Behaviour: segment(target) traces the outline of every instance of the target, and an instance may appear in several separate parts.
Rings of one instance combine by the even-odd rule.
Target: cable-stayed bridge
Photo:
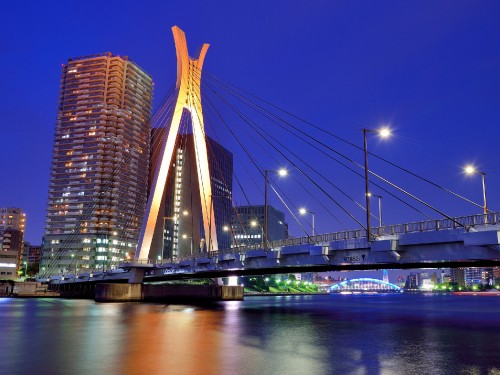
[[[178,67],[176,84],[168,93],[153,117],[154,132],[150,148],[151,170],[148,204],[135,254],[123,254],[119,261],[103,263],[100,269],[78,269],[78,261],[83,259],[81,254],[58,253],[49,268],[57,271],[57,259],[71,257],[71,266],[64,272],[45,272],[74,281],[117,279],[136,283],[145,280],[216,277],[235,275],[362,269],[435,267],[500,266],[499,215],[487,207],[484,172],[480,172],[483,184],[483,205],[368,150],[369,137],[379,135],[374,129],[362,126],[363,146],[334,133],[332,124],[321,127],[229,83],[202,69],[208,45],[204,44],[198,57],[189,57],[184,32],[173,27]],[[291,219],[290,227],[299,234],[283,240],[272,240],[269,230],[271,200],[272,205],[280,205]],[[243,221],[236,209],[237,201],[251,207],[257,202],[265,208],[263,216],[255,214],[255,226]],[[101,226],[93,231],[87,227],[84,233],[93,233],[112,253],[113,232]],[[215,143],[207,141],[209,137],[232,149],[230,178],[223,173],[228,161],[224,153],[218,158]],[[383,212],[392,212],[392,221],[407,223],[389,225],[382,219],[381,195],[393,204]],[[278,166],[287,168],[290,181],[288,188],[277,179]],[[312,222],[299,216],[299,204],[308,203]],[[370,208],[372,197],[379,197],[378,215],[374,215]],[[235,227],[243,228],[244,237],[234,236]],[[394,179],[404,175],[406,187]],[[73,233],[83,230],[77,222]],[[389,167],[395,176],[387,177]],[[91,217],[96,208],[88,207]],[[127,168],[121,162],[115,168]],[[460,216],[462,207],[468,215]],[[229,238],[227,245],[222,245],[225,237]],[[248,238],[258,239],[252,245]]]

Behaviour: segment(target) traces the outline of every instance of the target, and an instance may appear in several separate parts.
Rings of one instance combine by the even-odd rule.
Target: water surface
[[[45,299],[0,299],[0,361],[2,374],[207,374],[312,374],[477,374],[500,375],[500,297],[462,297],[447,295],[390,294],[386,295],[336,295],[248,297],[242,302],[226,302],[204,307],[138,303],[97,303],[85,300]]]

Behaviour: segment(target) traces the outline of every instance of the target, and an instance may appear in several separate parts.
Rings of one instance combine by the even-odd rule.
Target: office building
[[[167,260],[180,258],[206,251],[210,239],[205,237],[202,219],[202,212],[198,174],[195,155],[196,152],[192,134],[178,134],[173,157],[161,205],[159,211],[159,218],[153,238],[150,253],[151,258]],[[214,218],[216,229],[219,249],[229,248],[231,239],[229,229],[232,206],[231,196],[232,190],[233,158],[232,153],[207,135],[206,142],[212,194],[211,201],[214,207]],[[153,129],[152,136],[152,154],[150,160],[150,186],[152,181],[158,157],[154,150],[158,149],[157,145],[166,132],[164,128]]]
[[[48,275],[68,272],[69,269],[81,270],[106,269],[114,267],[135,251],[146,201],[151,109],[153,86],[151,77],[127,57],[114,56],[110,52],[95,55],[69,59],[63,66],[52,160],[46,223],[41,266]]]
[[[264,231],[265,219],[265,205],[257,205],[255,206],[236,206],[231,219],[231,229],[233,236],[233,242],[232,246],[236,246],[262,244]],[[268,204],[268,238],[269,242],[286,239],[288,236],[288,225],[285,221],[284,213],[272,206]]]

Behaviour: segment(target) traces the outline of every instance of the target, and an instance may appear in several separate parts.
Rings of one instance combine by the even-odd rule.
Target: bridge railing
[[[445,218],[443,219],[397,224],[371,228],[372,234],[376,237],[420,232],[446,230],[462,227],[470,228],[475,226],[499,223],[500,217],[500,213],[490,213],[486,214],[481,214],[459,217],[451,219]],[[323,234],[314,236],[291,238],[269,242],[269,249],[280,247],[316,243],[320,243],[351,239],[366,238],[366,230],[362,229]],[[263,248],[262,244],[249,245],[236,247],[230,249],[218,250],[217,253],[231,253],[237,251],[244,252]]]
[[[372,234],[376,237],[422,232],[445,230],[454,229],[461,227],[470,228],[477,226],[498,224],[500,221],[500,213],[489,213],[458,217],[451,219],[446,218],[442,219],[391,225],[371,228]],[[269,242],[268,249],[271,250],[287,246],[292,246],[310,244],[317,244],[335,241],[366,238],[366,229],[358,229],[356,230],[351,230],[304,237],[291,238]],[[238,253],[242,254],[252,250],[264,250],[263,244],[256,244],[239,246],[227,249],[223,249],[211,251],[210,254],[204,253],[176,259],[175,261],[191,259],[202,257],[213,257],[226,254]]]

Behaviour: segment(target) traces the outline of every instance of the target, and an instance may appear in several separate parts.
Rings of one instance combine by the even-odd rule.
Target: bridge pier
[[[145,269],[143,268],[139,268],[135,267],[137,268],[132,268],[130,269],[128,282],[129,284],[133,284],[142,283],[144,278],[145,273]]]

